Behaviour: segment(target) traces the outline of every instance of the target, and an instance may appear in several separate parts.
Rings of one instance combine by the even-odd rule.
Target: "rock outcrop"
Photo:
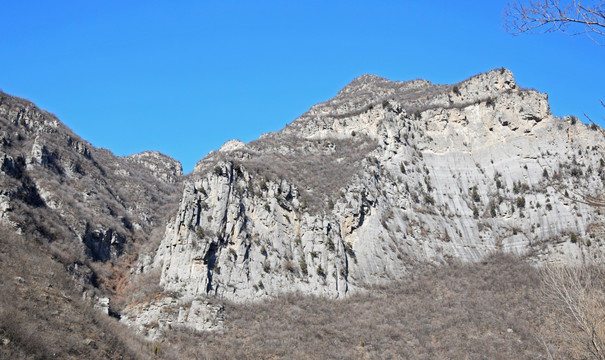
[[[134,327],[141,333],[150,338],[157,338],[161,336],[162,332],[169,331],[174,328],[188,328],[197,331],[219,331],[223,330],[224,322],[224,307],[221,305],[217,305],[205,300],[196,299],[189,301],[185,301],[173,296],[170,295],[162,297],[155,298],[147,302],[135,304],[124,311],[123,322],[128,325]]]
[[[186,300],[210,295],[236,301],[251,301],[291,290],[331,297],[340,297],[369,285],[399,278],[420,262],[442,263],[452,258],[475,262],[490,253],[500,251],[524,255],[534,262],[575,261],[602,257],[602,244],[597,240],[603,232],[603,218],[598,209],[573,198],[584,194],[603,195],[604,166],[601,133],[571,117],[557,118],[550,113],[546,94],[518,87],[510,70],[497,69],[454,85],[434,85],[427,81],[393,82],[372,75],[361,76],[343,89],[334,99],[315,106],[280,132],[263,135],[259,140],[246,144],[229,145],[201,160],[185,184],[178,213],[169,223],[163,240],[148,270],[161,268],[161,286]]]

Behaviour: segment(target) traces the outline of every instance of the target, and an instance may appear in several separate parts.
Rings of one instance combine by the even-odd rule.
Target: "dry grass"
[[[149,344],[113,319],[92,308],[90,303],[81,297],[87,285],[74,281],[87,277],[75,274],[88,268],[69,268],[54,259],[39,243],[25,237],[14,235],[11,230],[2,228],[0,243],[0,340],[10,342],[0,346],[0,358],[15,359],[25,358],[98,359],[109,358],[145,359],[154,357],[175,359],[276,358],[310,359],[315,358],[371,359],[387,358],[432,359],[462,358],[467,359],[547,359],[547,349],[556,358],[567,358],[569,352],[556,324],[557,315],[552,304],[544,300],[539,272],[518,258],[500,255],[491,257],[478,264],[462,264],[455,262],[442,266],[419,269],[404,280],[370,288],[366,293],[354,295],[342,300],[331,300],[298,294],[284,295],[272,300],[251,304],[224,303],[226,316],[224,332],[197,332],[174,329],[162,343]],[[144,289],[150,282],[143,279],[141,285]]]
[[[541,333],[548,308],[540,300],[540,279],[537,271],[519,259],[506,256],[494,256],[478,264],[465,264],[453,263],[442,267],[420,270],[401,282],[373,288],[366,294],[358,294],[343,300],[332,300],[293,294],[281,296],[274,300],[245,305],[225,303],[227,331],[196,334],[178,330],[168,335],[168,339],[183,357],[216,359],[229,358],[255,359],[260,358],[347,358],[472,359],[538,359],[547,357]]]

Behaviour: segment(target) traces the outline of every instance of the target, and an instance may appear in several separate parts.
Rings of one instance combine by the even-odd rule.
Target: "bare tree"
[[[508,4],[504,12],[505,24],[506,31],[514,35],[530,32],[561,32],[569,35],[586,34],[596,43],[600,45],[605,45],[605,0],[584,1],[536,0],[527,1],[514,1]]]
[[[570,357],[584,358],[605,359],[605,289],[603,269],[595,266],[548,266],[542,270],[542,276],[544,295],[544,299],[551,307],[551,314],[560,328],[561,342],[562,347]]]

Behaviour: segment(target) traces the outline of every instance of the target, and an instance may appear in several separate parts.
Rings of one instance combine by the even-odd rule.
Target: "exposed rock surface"
[[[362,289],[369,285],[400,278],[420,263],[441,263],[453,258],[472,262],[498,251],[520,254],[533,263],[602,260],[603,215],[583,196],[587,194],[602,199],[605,164],[602,151],[605,140],[596,127],[586,126],[573,117],[557,118],[551,115],[546,94],[519,88],[508,70],[500,69],[476,76],[455,85],[435,85],[423,80],[394,82],[368,74],[354,80],[329,101],[315,106],[281,131],[263,135],[259,140],[246,144],[233,139],[197,163],[194,172],[183,181],[181,164],[157,152],[146,152],[122,158],[90,145],[61,124],[52,114],[40,110],[29,102],[0,93],[0,221],[5,225],[36,240],[59,262],[82,290],[99,280],[92,262],[118,263],[125,254],[131,256],[142,242],[153,244],[153,229],[166,228],[157,252],[141,257],[134,273],[161,274],[159,282],[164,291],[131,304],[124,309],[122,320],[154,338],[175,325],[200,330],[222,329],[223,308],[213,297],[244,302],[293,291],[338,298]],[[113,311],[105,294],[96,294],[105,313]],[[171,213],[175,214],[166,225],[163,220]]]
[[[178,327],[182,327],[192,329],[198,331],[208,330],[219,331],[223,329],[224,319],[223,306],[219,305],[215,305],[206,300],[199,300],[183,301],[177,297],[168,295],[170,296],[158,297],[146,302],[135,304],[129,307],[124,311],[122,321],[130,326],[136,327],[138,331],[150,338],[156,338],[160,336],[162,332]]]
[[[225,144],[223,144],[219,150],[220,151],[224,152],[228,152],[240,149],[244,147],[245,145],[243,142],[235,139],[227,141]]]
[[[434,85],[427,81],[393,82],[369,74],[356,79],[331,100],[315,106],[283,130],[262,136],[258,141],[225,147],[201,160],[185,184],[179,211],[167,226],[165,237],[148,269],[161,268],[161,285],[187,300],[212,295],[236,301],[249,301],[291,290],[331,297],[341,297],[364,286],[402,277],[418,262],[441,263],[450,257],[473,262],[492,252],[501,251],[527,256],[532,262],[559,261],[569,262],[602,257],[602,244],[597,240],[603,232],[603,218],[598,209],[572,199],[576,193],[603,195],[603,135],[573,118],[555,118],[550,112],[546,94],[517,87],[511,72],[503,68],[473,77],[456,85]]]

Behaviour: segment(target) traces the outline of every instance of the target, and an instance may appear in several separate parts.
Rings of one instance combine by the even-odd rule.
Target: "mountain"
[[[0,333],[4,345],[0,349],[1,358],[42,357],[81,358],[89,355],[94,347],[94,358],[136,357],[139,350],[137,340],[123,328],[92,307],[99,307],[106,313],[118,316],[119,308],[109,304],[109,299],[126,301],[125,287],[138,253],[157,244],[169,212],[176,209],[181,188],[182,171],[180,163],[162,154],[150,152],[124,157],[117,157],[107,150],[95,148],[75,134],[50,113],[39,109],[33,103],[0,92],[0,269]]]
[[[605,176],[602,148],[605,142],[597,127],[585,125],[573,117],[557,118],[551,114],[546,94],[518,87],[510,70],[497,69],[452,85],[436,85],[424,80],[394,82],[369,74],[356,79],[329,101],[317,105],[280,131],[263,135],[248,145],[234,140],[202,159],[185,181],[178,212],[169,222],[157,252],[138,264],[140,272],[159,274],[165,296],[129,306],[123,314],[126,323],[135,325],[152,336],[179,324],[198,329],[222,328],[222,309],[211,299],[250,302],[293,291],[337,299],[406,276],[421,264],[443,264],[452,259],[475,262],[490,254],[501,252],[519,255],[538,265],[553,262],[572,263],[602,258],[603,214],[585,200],[584,195],[602,196]]]
[[[285,128],[247,144],[233,139],[198,162],[191,174],[184,176],[179,162],[154,150],[120,158],[83,140],[52,115],[28,101],[0,93],[0,358],[116,358],[181,357],[242,357],[238,349],[220,351],[233,342],[246,347],[251,338],[265,345],[253,349],[257,357],[269,357],[271,348],[286,358],[290,339],[306,339],[296,346],[296,357],[303,357],[307,346],[331,346],[326,351],[336,357],[394,357],[383,336],[372,337],[365,347],[361,338],[352,345],[344,323],[356,323],[344,307],[362,308],[364,319],[376,318],[373,308],[401,299],[396,308],[404,309],[408,300],[419,313],[439,317],[442,298],[458,313],[471,306],[483,313],[481,322],[469,318],[462,326],[474,329],[481,344],[473,352],[535,358],[543,349],[534,332],[543,327],[547,306],[538,302],[539,277],[530,265],[587,263],[603,261],[603,216],[593,199],[603,199],[605,174],[604,137],[598,126],[583,124],[574,117],[553,117],[545,94],[516,85],[512,72],[499,68],[452,85],[436,85],[424,80],[396,82],[368,74],[355,79],[332,99],[316,105]],[[407,345],[430,341],[415,318],[399,319],[420,329],[406,332],[383,317],[381,335],[395,328],[398,335],[387,340],[403,351],[417,352]],[[434,330],[457,347],[442,344],[437,353],[460,357],[469,338],[454,327],[431,320]],[[285,339],[247,323],[266,324],[265,317],[280,320],[269,327],[310,326],[302,314],[310,314],[322,338],[281,328],[291,338]],[[324,326],[327,312],[338,318],[337,329]],[[477,294],[488,300],[468,303]],[[511,300],[515,310],[501,310]],[[459,319],[458,315],[447,313],[445,319]],[[428,355],[437,350],[421,345]],[[202,339],[206,350],[195,348]],[[517,334],[516,321],[524,324]]]
[[[154,152],[147,152],[123,158],[117,157],[107,150],[95,148],[77,136],[50,113],[42,111],[27,101],[0,93],[0,122],[2,130],[0,136],[0,153],[2,177],[2,186],[0,219],[24,233],[38,234],[49,240],[71,243],[76,239],[85,246],[87,255],[94,260],[106,261],[117,258],[137,242],[146,238],[154,226],[162,223],[164,211],[159,209],[174,200],[174,193],[178,188],[182,172],[180,163],[164,155]]]

